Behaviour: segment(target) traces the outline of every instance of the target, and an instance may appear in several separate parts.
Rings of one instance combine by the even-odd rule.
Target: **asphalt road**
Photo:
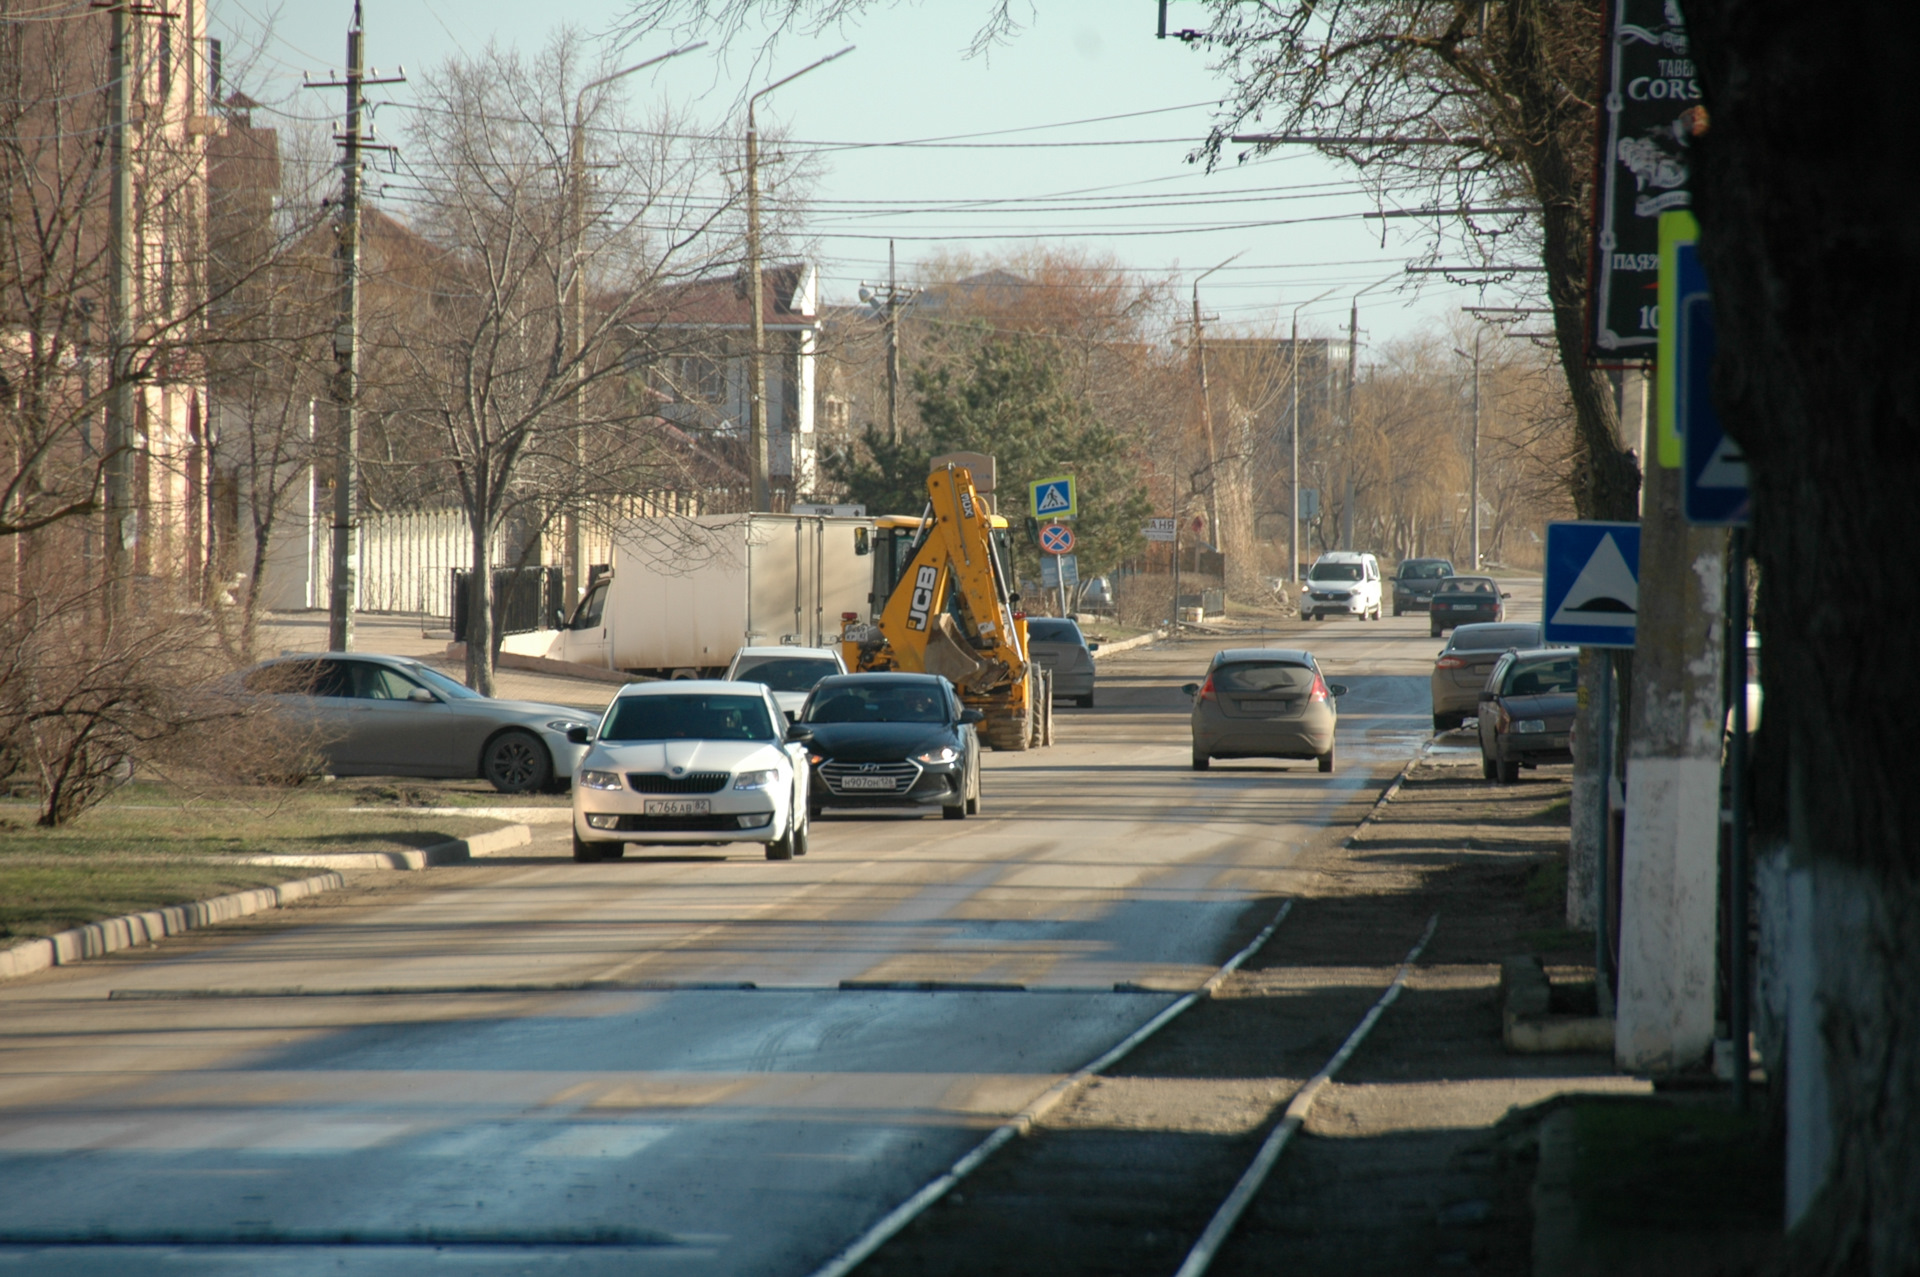
[[[1427,671],[1437,645],[1415,618],[1289,625],[1238,644],[1310,645],[1333,680],[1345,682],[1334,776],[1301,762],[1189,768],[1184,695],[1219,639],[1163,645],[1103,661],[1099,709],[1060,712],[1055,748],[988,756],[982,816],[962,823],[869,816],[822,820],[806,860],[771,864],[750,846],[575,866],[560,826],[538,826],[533,847],[450,888],[308,926],[271,928],[231,943],[74,969],[0,986],[0,1269],[51,1275],[127,1271],[325,1273],[504,1272],[805,1274],[1059,1077],[1100,1053],[1208,974],[1287,894],[1301,848],[1339,834],[1428,734]],[[1515,614],[1537,614],[1537,588],[1519,587]]]

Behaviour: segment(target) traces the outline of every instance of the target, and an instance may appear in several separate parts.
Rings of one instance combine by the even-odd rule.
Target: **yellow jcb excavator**
[[[995,537],[994,520],[976,490],[969,469],[948,464],[927,476],[928,511],[921,520],[884,519],[881,532],[914,536],[901,553],[887,553],[881,563],[898,565],[897,578],[875,625],[850,623],[843,633],[843,654],[850,671],[934,672],[952,681],[966,706],[982,710],[981,739],[995,749],[1023,750],[1048,740],[1043,674],[1029,666],[1025,616],[1016,611],[1007,562]]]

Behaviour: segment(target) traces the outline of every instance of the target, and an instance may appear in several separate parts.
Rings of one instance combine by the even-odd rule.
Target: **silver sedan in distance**
[[[1334,739],[1337,722],[1336,698],[1347,693],[1345,685],[1326,682],[1314,656],[1306,650],[1256,648],[1223,650],[1215,654],[1204,683],[1184,685],[1183,690],[1195,697],[1191,717],[1193,770],[1207,770],[1212,759],[1265,758],[1316,760],[1321,773],[1331,773],[1334,765]]]
[[[1433,724],[1436,733],[1457,729],[1477,713],[1479,696],[1502,653],[1510,650],[1543,647],[1543,625],[1535,622],[1494,622],[1462,625],[1454,629],[1446,646],[1438,653],[1430,678]]]
[[[565,706],[487,698],[415,659],[358,653],[290,655],[260,663],[236,676],[244,697],[267,697],[277,719],[290,730],[309,737],[333,775],[485,779],[503,794],[565,788],[586,747],[568,740],[569,730],[590,726],[596,714]]]

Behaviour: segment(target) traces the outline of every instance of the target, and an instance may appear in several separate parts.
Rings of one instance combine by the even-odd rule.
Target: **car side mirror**
[[[785,732],[785,740],[790,743],[803,744],[810,743],[814,738],[814,733],[810,727],[791,722]]]
[[[1512,597],[1510,592],[1501,592],[1500,597],[1504,599]]]
[[[1090,652],[1095,652],[1099,650],[1101,645],[1097,642],[1089,642],[1086,649]]]
[[[984,721],[985,715],[983,711],[975,708],[965,708],[960,712],[959,720],[960,724],[977,724]]]
[[[785,717],[788,723],[791,724],[798,722],[798,711],[784,711]]]
[[[1347,694],[1348,690],[1347,685],[1339,683],[1329,683],[1327,687],[1329,695],[1336,699]]]
[[[583,745],[591,743],[592,739],[591,729],[583,726],[574,726],[567,729],[566,738],[570,744]]]
[[[1482,689],[1478,696],[1478,702],[1485,703],[1497,699],[1498,693],[1491,689]]]
[[[437,699],[432,692],[424,688],[414,688],[409,693],[407,698],[410,702],[428,704],[437,703]]]
[[[1197,695],[1200,690],[1200,684],[1196,683],[1187,683],[1182,685],[1181,690],[1185,694],[1190,695]]]

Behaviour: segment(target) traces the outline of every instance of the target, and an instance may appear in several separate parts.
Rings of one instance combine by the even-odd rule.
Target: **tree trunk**
[[[494,658],[495,640],[493,632],[491,577],[493,566],[490,555],[490,536],[485,517],[469,510],[469,522],[472,539],[473,565],[468,588],[469,601],[466,634],[466,684],[483,696],[494,696]]]
[[[1790,1202],[1809,1207],[1790,1222],[1795,1272],[1909,1274],[1920,1271],[1920,904],[1920,791],[1908,775],[1908,745],[1920,697],[1910,618],[1920,614],[1920,577],[1888,558],[1920,543],[1920,366],[1911,349],[1920,267],[1909,156],[1916,118],[1905,8],[1873,5],[1834,12],[1783,0],[1688,0],[1686,9],[1710,118],[1693,187],[1718,323],[1717,404],[1750,464],[1754,551],[1762,578],[1765,711],[1755,772],[1786,771],[1785,829],[1761,827],[1755,842],[1786,838],[1811,916],[1795,919],[1788,1036]]]

